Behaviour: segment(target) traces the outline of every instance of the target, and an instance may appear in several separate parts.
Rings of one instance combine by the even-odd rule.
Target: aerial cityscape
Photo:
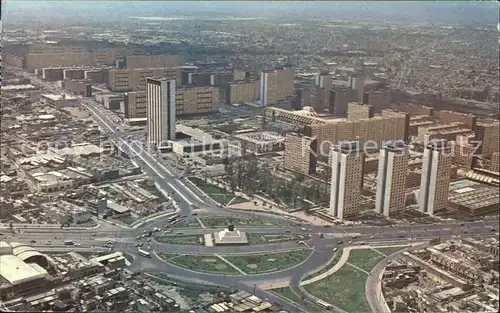
[[[436,312],[470,313],[499,311],[500,118],[499,57],[500,37],[499,8],[496,2],[420,2],[98,1],[11,1],[2,1],[0,177],[0,312],[154,312],[423,313]]]

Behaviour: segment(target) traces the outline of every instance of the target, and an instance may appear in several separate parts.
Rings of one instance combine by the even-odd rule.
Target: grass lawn
[[[173,235],[171,236],[167,236],[159,237],[155,238],[155,240],[161,243],[173,244],[188,245],[195,245],[199,244],[203,245],[204,243],[203,236],[201,235],[183,235],[175,236],[177,235]],[[201,238],[201,243],[200,241]]]
[[[241,273],[237,271],[232,267],[217,257],[210,255],[182,254],[173,258],[165,259],[167,262],[182,268],[185,268],[193,271],[209,273],[223,275],[241,275]],[[163,255],[161,255],[161,256],[163,260]]]
[[[342,250],[340,250],[336,252],[335,253],[332,260],[326,265],[326,267],[316,272],[312,273],[304,278],[303,281],[310,279],[319,275],[326,272],[335,266],[335,264],[337,264],[340,259],[342,255]]]
[[[228,255],[224,256],[227,260],[248,274],[258,274],[283,270],[297,265],[306,260],[311,254],[313,250],[307,249],[302,249],[298,250],[294,250],[270,253],[260,254],[234,255]]]
[[[268,244],[284,242],[293,241],[304,240],[306,236],[296,234],[264,233],[247,233],[247,238],[250,245],[255,245]]]
[[[221,188],[196,177],[190,177],[189,180],[202,190],[206,194],[215,201],[223,205],[227,205],[230,201],[232,205],[233,204],[248,202],[249,201],[240,197],[236,197],[231,191],[225,190]]]
[[[346,311],[352,313],[371,312],[371,310],[365,296],[365,283],[367,278],[366,274],[346,264],[338,271],[334,274],[326,278],[315,283],[304,286],[307,291],[313,295]]]
[[[172,228],[201,228],[201,226],[199,223],[197,219],[182,219],[177,223],[176,224],[169,226]]]
[[[387,255],[388,256],[392,254],[402,250],[408,247],[409,246],[401,246],[399,247],[385,247],[381,248],[373,247],[375,249]]]
[[[145,181],[139,184],[139,186],[145,190],[158,197],[158,201],[160,202],[164,202],[167,201],[167,200],[163,194],[155,187],[154,183],[149,184]]]
[[[302,301],[302,299],[295,295],[289,287],[285,287],[287,288],[280,288],[269,290],[273,293],[280,297],[293,303],[302,308],[305,312],[312,313],[319,313],[323,312],[323,311],[314,305],[310,304],[306,302]]]
[[[129,225],[133,224],[133,223],[138,220],[134,217],[129,215],[127,216],[123,216],[116,218],[116,220],[124,224]]]
[[[233,224],[236,228],[240,227],[259,226],[280,226],[277,224],[258,217],[252,218],[228,217],[200,217],[201,222],[208,228],[212,228],[227,227],[229,224]]]
[[[356,249],[350,251],[350,256],[347,262],[356,266],[368,272],[380,262],[385,257],[379,253],[370,249]]]

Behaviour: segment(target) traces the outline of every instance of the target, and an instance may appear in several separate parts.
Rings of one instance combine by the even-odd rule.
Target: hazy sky
[[[8,23],[14,17],[15,21],[22,17],[30,21],[37,20],[41,22],[53,21],[59,16],[72,17],[75,21],[96,20],[102,19],[115,20],[128,16],[154,16],[191,15],[198,14],[203,15],[268,17],[285,15],[289,17],[326,17],[347,19],[352,18],[367,18],[397,20],[449,22],[463,23],[467,22],[486,23],[498,23],[498,6],[496,2],[402,2],[363,2],[359,1],[325,2],[247,1],[110,1],[76,1],[6,0],[7,4],[2,6],[2,19]]]

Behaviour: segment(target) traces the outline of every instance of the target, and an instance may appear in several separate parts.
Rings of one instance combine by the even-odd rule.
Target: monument
[[[215,245],[243,245],[248,244],[248,241],[245,233],[235,229],[234,225],[229,225],[228,227],[223,230],[219,232],[215,232],[213,235],[214,237]]]

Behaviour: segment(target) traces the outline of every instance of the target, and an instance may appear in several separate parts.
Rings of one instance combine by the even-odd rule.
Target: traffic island
[[[312,249],[300,249],[294,250],[280,251],[265,253],[220,255],[214,254],[157,254],[164,261],[175,266],[193,271],[221,275],[238,275],[236,276],[267,274],[288,269],[296,266],[307,260],[312,253]]]
[[[348,247],[344,249],[341,259],[346,262],[335,262],[332,267],[338,267],[334,272],[319,280],[314,281],[314,278],[307,278],[312,282],[305,284],[301,284],[305,291],[311,295],[329,303],[349,313],[366,312],[370,312],[371,310],[366,298],[365,287],[367,279],[371,270],[388,255],[404,249],[407,246],[381,247],[380,248],[374,247],[361,246],[359,247]],[[317,277],[320,273],[314,275]],[[325,272],[331,271],[331,267],[330,269]]]
[[[281,243],[293,241],[298,241],[310,239],[304,235],[294,234],[266,233],[246,233],[246,237],[248,245],[261,245]],[[162,243],[168,244],[191,245],[197,245],[199,244],[207,246],[214,246],[213,234],[206,234],[204,235],[166,235],[168,236],[155,237],[155,241]],[[206,245],[208,241],[210,244]]]
[[[293,304],[303,309],[304,312],[311,313],[319,313],[323,312],[323,310],[307,302],[306,302],[296,295],[293,292],[290,287],[285,287],[287,288],[280,288],[268,290],[272,293],[276,295],[284,300]]]

